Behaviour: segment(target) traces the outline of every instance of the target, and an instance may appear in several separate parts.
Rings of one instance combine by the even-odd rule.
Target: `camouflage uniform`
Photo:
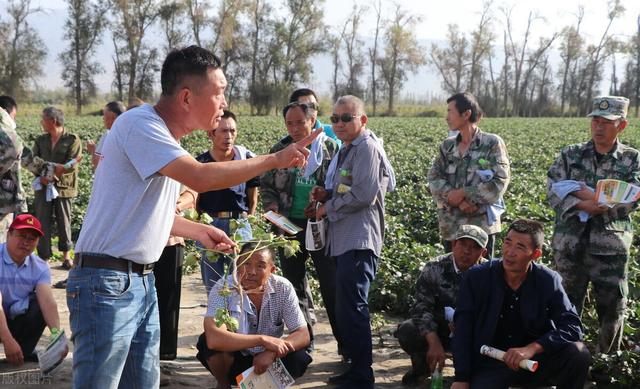
[[[458,290],[463,274],[454,267],[453,252],[436,258],[425,265],[417,281],[414,298],[415,302],[410,311],[410,318],[399,325],[396,334],[402,349],[411,356],[413,372],[418,375],[424,375],[426,371],[426,362],[427,344],[425,336],[430,332],[436,332],[444,348],[448,349],[450,338],[450,330],[444,314],[444,307],[456,307]],[[487,261],[483,258],[481,262]]]
[[[581,313],[588,283],[592,281],[596,302],[596,309],[600,323],[599,336],[599,351],[607,353],[618,349],[620,345],[628,290],[628,264],[633,231],[630,214],[639,204],[620,204],[600,215],[593,216],[586,222],[580,222],[576,206],[580,201],[577,197],[570,195],[562,199],[555,194],[551,187],[553,183],[563,180],[574,180],[583,182],[588,186],[595,188],[598,180],[607,178],[620,180],[640,185],[640,159],[638,151],[617,141],[612,150],[598,161],[594,141],[584,143],[568,146],[561,151],[560,155],[548,171],[548,184],[547,197],[556,214],[552,243],[557,270],[563,276],[563,286],[579,314]]]
[[[466,224],[479,226],[489,235],[499,233],[501,229],[501,223],[499,215],[493,224],[489,224],[485,207],[497,202],[504,194],[510,180],[510,165],[505,144],[499,136],[488,133],[484,133],[479,128],[465,155],[460,155],[458,144],[461,139],[461,135],[445,139],[442,144],[431,168],[428,173],[429,189],[437,205],[439,226],[443,240],[452,241],[459,226]],[[466,200],[481,208],[477,213],[469,215],[462,212],[459,208],[450,206],[447,201],[447,195],[450,190],[464,188]],[[491,170],[494,177],[485,182],[475,173],[480,170]]]
[[[6,234],[14,212],[27,212],[25,193],[21,185],[21,165],[37,176],[42,174],[49,175],[53,173],[54,165],[34,155],[28,147],[24,147],[21,139],[14,128],[13,120],[4,109],[0,109],[0,243],[6,242]]]
[[[272,204],[277,204],[279,213],[285,216],[289,216],[289,212],[293,201],[293,190],[296,178],[299,177],[299,169],[295,168],[289,168],[287,169],[275,169],[264,173],[260,180],[260,193],[264,207],[267,208]],[[314,175],[316,178],[319,186],[323,186],[329,164],[331,160],[338,150],[338,144],[328,137],[324,143],[323,154],[323,162]],[[292,138],[287,135],[271,148],[269,152],[274,153],[284,149],[293,142]]]

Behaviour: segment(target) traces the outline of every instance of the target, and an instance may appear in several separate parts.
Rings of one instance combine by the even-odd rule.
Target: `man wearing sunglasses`
[[[329,254],[337,259],[336,290],[336,315],[339,331],[348,355],[352,360],[350,368],[346,373],[330,378],[329,383],[338,384],[340,388],[373,388],[374,378],[372,367],[372,349],[370,319],[368,308],[368,293],[370,284],[374,280],[382,247],[384,226],[384,200],[386,192],[394,187],[393,171],[379,140],[365,127],[368,119],[364,111],[364,103],[358,97],[346,95],[339,98],[336,102],[331,120],[334,132],[343,143],[343,147],[331,163],[324,188],[315,187],[312,193],[314,200],[323,202],[317,213],[318,218],[326,215],[329,221],[328,236]]]

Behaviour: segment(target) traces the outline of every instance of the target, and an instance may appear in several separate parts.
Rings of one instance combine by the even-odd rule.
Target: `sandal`
[[[64,260],[61,266],[63,269],[70,270],[74,265],[72,260],[68,259]]]
[[[66,289],[67,283],[67,279],[66,279],[59,281],[54,284],[53,287],[57,289]]]

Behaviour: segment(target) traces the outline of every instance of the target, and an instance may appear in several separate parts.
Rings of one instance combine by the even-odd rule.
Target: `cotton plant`
[[[216,263],[223,255],[231,259],[229,266],[225,267],[221,279],[225,281],[230,274],[232,280],[231,285],[224,281],[224,286],[218,291],[219,295],[225,298],[226,308],[220,308],[215,312],[214,321],[219,328],[224,324],[229,331],[236,332],[239,327],[239,321],[230,315],[229,304],[233,291],[237,291],[242,305],[244,293],[252,293],[252,291],[244,291],[238,279],[237,269],[255,253],[266,248],[278,249],[282,247],[285,257],[291,257],[300,251],[299,241],[280,235],[276,235],[269,231],[269,224],[261,216],[249,215],[247,219],[235,219],[230,221],[230,237],[236,244],[236,249],[229,253],[211,249],[203,249],[205,265],[210,266],[209,263]],[[191,209],[183,214],[185,218],[193,221],[210,224],[212,220],[210,216],[205,213],[199,215],[196,211]],[[255,244],[252,250],[240,255],[239,250],[242,246],[249,243]],[[198,261],[201,254],[192,252],[187,255],[187,261]],[[252,233],[250,239],[246,233],[249,226]]]

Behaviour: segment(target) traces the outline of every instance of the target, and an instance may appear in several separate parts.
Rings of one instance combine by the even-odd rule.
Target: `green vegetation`
[[[412,289],[420,269],[424,263],[442,252],[437,227],[435,205],[427,190],[425,177],[434,155],[447,130],[442,119],[432,118],[371,118],[369,127],[384,139],[386,149],[398,175],[398,190],[387,197],[387,235],[377,278],[370,295],[371,306],[375,310],[382,310],[401,315],[405,314],[411,302]],[[572,119],[485,119],[481,127],[502,136],[507,145],[512,165],[512,180],[505,198],[508,207],[503,222],[508,223],[518,217],[534,218],[545,223],[547,243],[543,262],[550,264],[549,243],[552,231],[553,212],[546,202],[546,171],[563,146],[587,140],[589,136],[589,123],[586,118]],[[640,239],[636,233],[632,251],[632,262],[630,268],[630,293],[627,325],[625,329],[625,349],[632,350],[608,359],[596,358],[595,366],[599,367],[602,377],[633,387],[640,387],[640,359],[637,352],[640,347],[640,266],[637,262]],[[263,153],[285,133],[282,121],[279,117],[240,117],[238,142],[258,153]],[[80,197],[75,201],[73,227],[75,234],[79,231],[91,188],[91,168],[86,158],[81,164]],[[102,130],[100,117],[69,117],[67,129],[78,134],[84,139],[97,139]],[[37,116],[18,116],[19,132],[29,145],[40,132]],[[194,155],[208,148],[208,142],[203,132],[197,132],[183,139],[183,146]],[[590,343],[595,339],[597,326],[593,301],[589,302],[583,319]],[[640,130],[638,119],[632,120],[621,139],[626,143],[640,149]],[[640,213],[636,212],[633,216],[637,232],[639,230]],[[30,186],[30,175],[25,173],[24,186]],[[105,217],[109,217],[109,210],[104,210]]]

